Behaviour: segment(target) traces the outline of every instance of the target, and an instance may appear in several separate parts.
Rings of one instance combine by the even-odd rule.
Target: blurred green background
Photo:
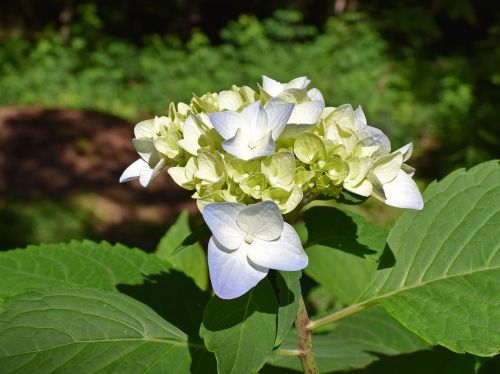
[[[362,105],[370,124],[382,128],[390,137],[395,148],[412,141],[416,149],[411,164],[417,167],[417,178],[422,186],[456,168],[467,167],[498,156],[499,132],[497,109],[500,102],[500,7],[491,1],[451,0],[360,1],[356,0],[234,1],[161,1],[113,0],[107,1],[27,0],[0,2],[0,107],[0,234],[0,250],[32,243],[86,237],[112,240],[153,248],[166,228],[183,207],[196,211],[186,200],[188,195],[170,185],[166,177],[147,190],[133,186],[118,186],[117,179],[122,169],[134,159],[130,141],[134,122],[164,113],[170,101],[188,101],[193,93],[222,90],[234,84],[255,87],[263,73],[282,82],[306,74],[322,92],[329,106],[344,104]],[[380,225],[390,225],[401,211],[372,202],[357,210]]]

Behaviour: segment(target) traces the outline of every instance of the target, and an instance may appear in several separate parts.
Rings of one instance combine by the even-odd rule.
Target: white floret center
[[[254,239],[253,235],[246,233],[244,239],[245,243],[250,244],[252,243]]]

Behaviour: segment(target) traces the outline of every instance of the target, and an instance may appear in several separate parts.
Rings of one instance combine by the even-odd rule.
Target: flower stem
[[[298,342],[299,354],[304,372],[307,374],[317,374],[319,373],[312,348],[312,334],[309,326],[310,322],[304,302],[302,297],[300,297],[299,304],[295,320],[295,324],[298,334]]]
[[[300,356],[301,352],[298,350],[291,350],[281,349],[278,351],[278,355],[284,357],[289,357]]]
[[[310,321],[306,327],[310,330],[318,328],[334,322],[350,315],[358,312],[370,306],[370,303],[361,303],[359,304],[355,304],[331,314],[314,321]]]

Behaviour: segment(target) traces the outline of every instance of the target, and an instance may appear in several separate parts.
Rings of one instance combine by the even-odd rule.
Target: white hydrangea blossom
[[[208,249],[208,263],[211,282],[215,293],[221,298],[228,299],[239,297],[252,288],[267,275],[269,269],[292,271],[300,270],[306,267],[308,263],[308,259],[298,236],[293,227],[284,221],[277,205],[269,200],[248,206],[241,204],[228,202],[208,204],[203,208],[203,216],[213,235],[210,239]]]
[[[213,113],[210,118],[216,131],[225,139],[222,145],[223,149],[230,154],[242,160],[249,160],[271,154],[275,151],[275,142],[281,134],[287,122],[294,107],[292,103],[287,103],[278,99],[271,99],[265,106],[259,101],[248,106],[240,112],[231,111],[219,112]]]
[[[327,108],[320,90],[308,88],[311,82],[305,75],[283,84],[264,75],[259,93],[248,87],[233,86],[228,90],[193,97],[190,103],[170,104],[168,115],[141,122],[135,126],[133,144],[140,157],[123,172],[120,182],[137,179],[144,188],[165,169],[179,186],[193,191],[193,197],[213,233],[209,246],[209,269],[214,290],[222,298],[232,298],[240,296],[258,283],[270,269],[299,270],[307,266],[307,257],[293,228],[283,221],[282,215],[296,210],[306,196],[308,200],[318,196],[338,197],[342,189],[365,197],[372,196],[388,205],[403,208],[422,209],[424,203],[419,190],[412,178],[414,169],[406,164],[412,152],[412,143],[391,152],[391,142],[381,130],[368,125],[361,106],[354,110],[350,104]]]

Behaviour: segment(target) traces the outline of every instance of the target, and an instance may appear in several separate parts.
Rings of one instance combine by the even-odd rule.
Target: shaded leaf
[[[171,264],[176,269],[183,272],[195,280],[195,282],[201,290],[206,290],[208,285],[208,275],[206,255],[203,249],[199,243],[190,239],[191,233],[188,220],[188,215],[187,211],[183,211],[179,216],[177,220],[168,230],[159,243],[156,252],[157,256]]]
[[[298,306],[298,302],[301,296],[301,290],[300,279],[302,275],[301,271],[296,271],[292,272],[288,271],[281,271],[277,273],[278,297],[279,306],[278,311],[277,331],[275,344],[276,346],[280,345],[282,340],[288,333],[294,322]]]
[[[369,285],[379,265],[378,261],[386,245],[387,230],[368,223],[362,217],[352,213],[347,213],[331,207],[313,207],[304,214],[304,220],[309,231],[307,250],[309,264],[305,271],[305,273],[331,292],[337,300],[345,304],[352,304],[359,296]]]
[[[261,368],[272,353],[276,336],[276,328],[278,307],[275,294],[268,280],[264,279],[257,286],[241,297],[231,300],[223,300],[215,296],[211,300],[206,307],[200,334],[204,340],[208,350],[215,353],[217,360],[218,371],[223,374],[228,373],[242,374],[256,372]]]

